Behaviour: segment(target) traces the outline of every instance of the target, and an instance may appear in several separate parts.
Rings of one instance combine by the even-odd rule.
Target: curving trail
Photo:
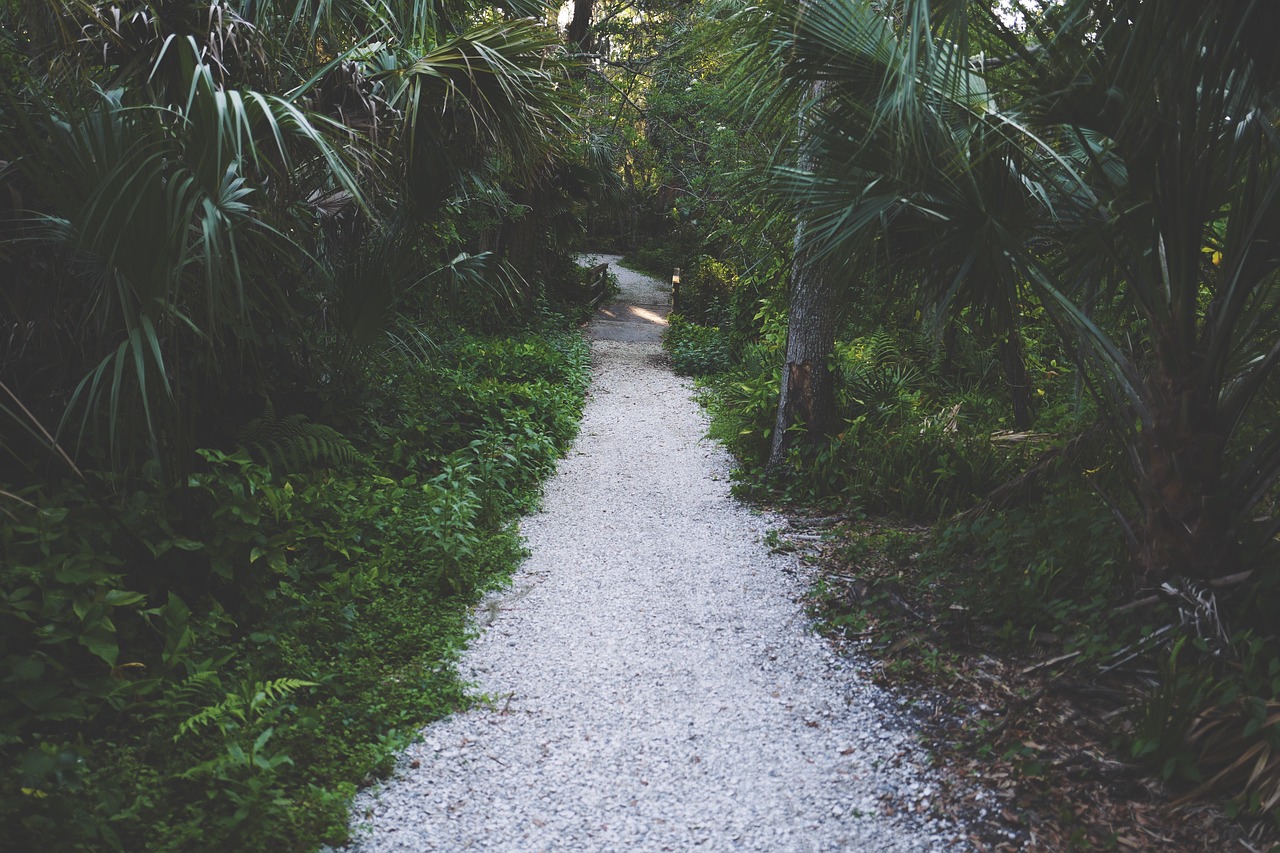
[[[665,368],[657,341],[665,316],[666,290],[654,280],[618,269],[624,295],[592,322],[594,379],[579,438],[546,489],[543,511],[522,523],[532,554],[508,589],[480,611],[481,622],[493,621],[464,656],[463,669],[492,702],[428,727],[388,783],[359,795],[353,813],[357,850],[793,850],[915,851],[950,848],[955,827],[896,818],[929,794],[931,783],[908,733],[895,724],[880,691],[837,663],[823,641],[811,634],[798,599],[807,581],[796,559],[770,553],[760,537],[779,520],[754,512],[729,496],[729,458],[702,437],[707,426],[687,383]]]

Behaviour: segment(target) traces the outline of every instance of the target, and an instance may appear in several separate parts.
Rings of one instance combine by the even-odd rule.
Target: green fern
[[[886,330],[880,329],[860,339],[856,344],[860,345],[863,364],[870,368],[879,368],[898,363],[903,358],[897,339]]]
[[[276,715],[279,711],[279,704],[299,688],[319,686],[316,682],[292,678],[280,678],[263,682],[245,682],[240,693],[227,693],[222,701],[205,707],[180,724],[174,738],[175,742],[188,733],[213,725],[225,735],[231,730],[243,728],[253,721]]]
[[[171,696],[167,697],[169,702],[176,706],[182,705],[191,706],[203,695],[221,690],[222,686],[221,679],[217,670],[209,666],[202,665],[174,688]]]
[[[193,709],[205,706],[211,696],[221,695],[225,692],[219,672],[210,660],[195,665],[195,670],[186,678],[179,682],[167,682],[163,691],[152,704],[148,717],[153,722],[165,722],[183,716],[189,716]]]
[[[360,458],[356,449],[341,433],[329,426],[312,422],[304,414],[293,414],[282,417],[277,415],[273,402],[268,398],[262,415],[247,423],[240,436],[240,442],[255,458],[280,472],[295,472],[327,463],[331,466],[350,466]]]

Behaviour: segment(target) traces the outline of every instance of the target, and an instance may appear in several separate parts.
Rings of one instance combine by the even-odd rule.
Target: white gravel
[[[532,553],[511,587],[478,611],[481,622],[493,621],[463,658],[463,671],[490,702],[425,728],[422,742],[407,750],[391,780],[358,796],[353,811],[354,850],[622,850],[881,851],[950,849],[959,829],[923,818],[933,783],[907,729],[896,721],[884,694],[834,658],[824,641],[810,633],[799,599],[807,584],[806,570],[794,557],[772,554],[760,539],[781,520],[750,510],[729,495],[730,459],[703,437],[707,425],[687,383],[662,366],[657,344],[596,339],[593,343],[594,379],[579,438],[545,491],[544,510],[522,524]],[[625,296],[653,284],[620,270]]]

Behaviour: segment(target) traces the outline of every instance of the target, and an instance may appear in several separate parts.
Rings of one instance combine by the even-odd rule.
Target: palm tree
[[[1137,557],[1147,578],[1223,576],[1237,569],[1241,545],[1268,546],[1280,527],[1270,519],[1259,522],[1280,472],[1280,430],[1254,410],[1270,390],[1280,355],[1276,228],[1280,202],[1280,155],[1275,98],[1280,67],[1256,34],[1265,28],[1265,3],[1195,5],[1089,0],[1061,3],[1016,29],[978,3],[931,4],[925,0],[878,4],[846,0],[814,0],[792,24],[792,51],[783,82],[798,88],[823,80],[826,92],[812,123],[813,168],[782,171],[782,183],[807,223],[809,249],[859,269],[887,270],[893,280],[917,283],[947,306],[980,306],[995,324],[1013,332],[1028,290],[1035,293],[1068,336],[1127,450],[1142,513],[1130,524]],[[970,50],[975,32],[1008,54],[992,61]],[[1110,314],[1092,314],[1094,304],[1117,306]]]
[[[96,103],[67,115],[49,106],[44,114],[21,115],[6,141],[10,150],[23,152],[12,167],[13,177],[32,189],[36,211],[27,216],[22,236],[65,256],[71,264],[51,284],[85,312],[76,324],[91,332],[100,351],[83,353],[90,359],[89,371],[71,393],[62,422],[88,439],[104,414],[107,445],[122,451],[121,436],[140,429],[147,435],[151,455],[173,461],[192,450],[181,438],[193,432],[183,421],[192,408],[179,401],[215,375],[236,374],[250,353],[258,319],[286,310],[269,268],[296,262],[304,254],[262,200],[262,180],[321,164],[324,174],[358,196],[359,191],[337,150],[305,114],[285,98],[220,89],[194,41],[169,47],[173,53],[187,51],[188,97],[180,106],[126,105],[122,91],[103,93]],[[14,296],[34,312],[49,304],[49,295],[30,290]],[[301,158],[295,150],[300,143],[308,149]]]
[[[331,267],[355,263],[366,235],[386,232],[424,234],[445,215],[445,201],[484,182],[536,175],[573,134],[565,54],[554,32],[529,20],[504,18],[490,9],[465,3],[310,4],[146,3],[116,10],[85,0],[48,0],[62,26],[61,45],[26,87],[9,92],[0,114],[0,180],[21,203],[0,239],[14,282],[46,277],[47,287],[11,287],[5,295],[14,322],[33,337],[21,356],[45,374],[26,388],[9,358],[1,370],[16,394],[62,425],[70,446],[112,455],[119,470],[134,470],[146,458],[159,459],[170,477],[180,477],[195,445],[202,407],[219,408],[221,398],[256,393],[273,372],[264,363],[297,360],[280,345],[318,322],[308,306],[327,301],[348,314],[335,325],[348,333],[334,357],[341,359],[368,340],[372,321],[384,322],[404,290],[429,277],[474,285],[486,278],[503,290],[519,278],[446,245],[437,257],[413,244],[405,273],[370,287],[367,277],[341,293],[306,294],[354,280]]]
[[[1073,325],[1108,392],[1112,421],[1124,437],[1144,514],[1139,523],[1139,558],[1148,576],[1220,577],[1240,568],[1241,546],[1269,547],[1280,526],[1271,518],[1260,520],[1280,472],[1280,428],[1260,410],[1279,362],[1280,246],[1274,236],[1280,223],[1279,62],[1259,33],[1270,19],[1268,3],[1249,2],[1191,5],[1073,2],[1046,23],[1043,54],[1030,56],[1023,79],[1029,110],[1079,144],[1092,162],[1084,180],[1097,199],[1061,238],[1064,266],[1056,280],[1044,277],[1036,284],[1064,320]],[[1096,324],[1073,296],[1108,288],[1120,291],[1141,334],[1131,343]]]
[[[1036,222],[1018,169],[1019,150],[990,119],[994,107],[985,83],[958,59],[963,53],[933,31],[958,29],[954,20],[939,28],[929,21],[927,4],[903,6],[896,19],[868,3],[805,3],[792,16],[780,15],[788,29],[762,59],[782,60],[782,103],[803,103],[798,165],[776,168],[774,186],[794,201],[797,222],[788,341],[770,466],[783,462],[792,425],[803,422],[811,444],[835,431],[833,384],[825,365],[835,337],[835,315],[852,282],[866,278],[868,268],[893,277],[927,268],[922,290],[942,317],[969,307],[995,340],[1018,428],[1031,426],[1031,390],[1022,356],[1018,277],[993,239],[1011,243]],[[931,232],[943,219],[952,231],[949,242],[938,246]],[[992,235],[989,231],[1009,227],[1016,233]],[[928,186],[927,177],[941,179],[937,187]],[[891,253],[892,264],[875,260]]]

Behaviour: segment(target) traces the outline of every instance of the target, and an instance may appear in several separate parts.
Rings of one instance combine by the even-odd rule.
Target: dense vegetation
[[[962,653],[1027,655],[1113,702],[1099,731],[1124,762],[1143,762],[1184,794],[1228,797],[1234,810],[1275,817],[1280,801],[1280,661],[1275,635],[1280,333],[1280,73],[1262,0],[1204,4],[1101,0],[1046,2],[580,0],[561,11],[533,1],[327,4],[9,0],[0,5],[0,257],[4,334],[0,360],[0,511],[3,515],[0,832],[28,846],[53,834],[64,847],[303,847],[343,835],[347,796],[422,722],[464,701],[450,667],[467,605],[520,559],[513,523],[573,431],[584,371],[582,342],[566,331],[584,294],[570,248],[616,249],[662,278],[682,269],[680,302],[666,341],[676,368],[701,377],[715,434],[740,458],[739,490],[855,521],[832,546],[851,581],[819,590],[830,625],[935,672]]]
[[[690,24],[694,57],[673,87],[656,73],[646,120],[684,128],[679,135],[655,128],[645,136],[659,176],[649,203],[669,210],[668,233],[630,256],[658,274],[682,267],[682,304],[666,340],[676,367],[703,377],[715,434],[739,454],[741,489],[879,520],[853,529],[837,560],[859,579],[838,591],[834,619],[858,636],[882,638],[887,653],[937,656],[973,649],[1062,658],[1060,679],[1112,697],[1106,738],[1124,761],[1145,761],[1178,792],[1229,798],[1234,809],[1280,817],[1280,654],[1276,642],[1277,365],[1280,297],[1276,246],[1280,66],[1256,34],[1266,16],[1260,3],[1171,6],[1122,0],[1024,4],[812,0],[799,4],[722,4]],[[704,150],[703,141],[724,137],[732,145]]]
[[[167,3],[125,5],[54,1],[0,4],[0,272],[4,344],[0,344],[0,847],[7,849],[308,849],[345,838],[349,797],[422,725],[467,701],[453,667],[471,603],[513,569],[523,555],[515,523],[574,434],[585,388],[586,345],[574,331],[587,290],[569,255],[574,205],[586,197],[598,165],[575,134],[573,62],[538,5]]]

